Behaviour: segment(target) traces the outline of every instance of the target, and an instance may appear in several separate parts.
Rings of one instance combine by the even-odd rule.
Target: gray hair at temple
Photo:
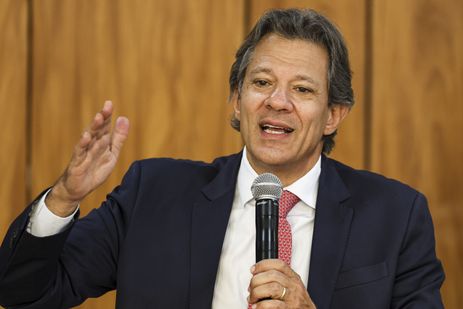
[[[354,96],[351,81],[351,72],[350,68],[347,48],[341,33],[328,19],[312,9],[275,9],[266,12],[257,22],[236,53],[234,62],[231,68],[229,80],[230,92],[230,98],[237,94],[239,100],[241,90],[248,65],[255,49],[258,44],[266,35],[273,34],[277,34],[287,39],[299,39],[314,43],[324,48],[327,52],[329,57],[328,80],[328,103],[330,106],[334,104],[342,104],[351,107],[354,103]],[[334,146],[334,138],[337,132],[323,136],[323,153],[328,154]],[[238,131],[240,130],[240,121],[233,115],[231,122],[232,127]]]

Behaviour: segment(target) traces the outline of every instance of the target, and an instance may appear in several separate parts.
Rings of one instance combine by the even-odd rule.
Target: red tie
[[[300,200],[297,196],[292,193],[288,191],[284,190],[279,201],[279,215],[278,238],[278,257],[282,260],[289,265],[291,265],[292,239],[291,228],[287,220],[287,216],[290,211],[296,204]],[[247,309],[251,309],[251,304],[249,304]]]
[[[300,200],[297,196],[292,193],[288,191],[284,190],[281,197],[279,201],[279,215],[278,238],[278,254],[279,258],[289,265],[291,265],[292,241],[292,237],[291,228],[287,220],[287,216],[290,211],[296,204]]]

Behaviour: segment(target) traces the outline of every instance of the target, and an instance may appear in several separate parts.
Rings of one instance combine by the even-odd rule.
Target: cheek
[[[236,109],[238,114],[241,119],[240,120],[248,119],[252,118],[252,116],[257,114],[257,112],[261,105],[258,103],[263,101],[255,94],[251,94],[247,93],[242,95],[238,108]]]
[[[323,135],[328,118],[328,114],[327,109],[317,108],[311,108],[304,111],[303,123],[303,127],[305,127],[306,135],[308,137]]]
[[[253,86],[250,85],[242,90],[242,100],[255,105],[260,103],[264,101],[271,95],[268,91],[258,90],[253,87]]]

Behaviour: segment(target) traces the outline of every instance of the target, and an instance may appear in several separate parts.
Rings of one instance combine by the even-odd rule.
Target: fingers
[[[117,157],[119,154],[123,144],[126,139],[127,139],[129,130],[129,122],[128,118],[124,117],[118,117],[115,126],[114,131],[112,135],[111,146],[111,152]]]
[[[271,270],[277,270],[287,276],[291,277],[298,276],[284,261],[277,259],[266,259],[259,262],[254,265],[251,271],[254,274],[256,274],[264,272]]]
[[[80,140],[78,142],[74,147],[74,151],[70,162],[68,167],[72,167],[76,165],[78,165],[85,159],[88,147],[92,140],[92,138],[89,132],[88,131],[84,131],[81,136]]]
[[[311,300],[305,287],[299,275],[295,272],[283,261],[276,259],[263,260],[253,266],[251,269],[253,275],[248,289],[250,294],[248,299],[249,303],[256,305],[256,308],[310,308]]]
[[[81,137],[81,138],[75,148],[75,153],[77,157],[81,157],[85,152],[92,139],[92,138],[89,132],[88,131],[84,131]]]
[[[117,157],[119,153],[123,143],[128,136],[129,122],[126,117],[119,117],[116,122],[113,134],[111,134],[111,119],[113,111],[113,107],[112,102],[108,100],[105,103],[101,111],[96,114],[88,129],[83,132],[81,137],[74,150],[73,160],[71,160],[71,166],[79,165],[85,161],[86,162],[101,155],[103,153],[108,150]]]
[[[108,100],[106,100],[103,107],[102,111],[100,112],[104,118],[105,119],[111,116],[113,111],[113,106],[112,101]]]
[[[88,129],[83,132],[79,141],[75,146],[73,156],[68,166],[62,176],[57,183],[61,184],[63,188],[60,201],[57,205],[61,205],[63,209],[67,210],[71,209],[69,201],[73,202],[80,201],[91,192],[105,181],[112,171],[117,161],[117,156],[122,145],[127,136],[129,127],[127,118],[121,117],[117,120],[115,125],[114,134],[111,134],[111,118],[113,111],[113,107],[111,101],[106,101],[101,111],[96,114]],[[111,151],[113,141],[117,151],[115,153]]]
[[[289,287],[291,284],[289,277],[283,273],[275,269],[271,269],[264,272],[257,273],[252,277],[249,288],[250,295],[248,300],[252,303],[258,302],[259,300],[269,298],[276,299],[280,299],[281,296],[286,287]]]
[[[259,284],[250,288],[249,303],[255,303],[261,300],[270,299],[276,300],[283,301],[282,295],[286,296],[288,292],[286,288],[283,283],[276,281],[272,281],[270,282],[266,282],[262,284]]]
[[[287,286],[289,282],[290,278],[286,275],[278,270],[273,269],[265,272],[258,273],[253,276],[250,283],[250,289],[260,286],[273,283],[275,282],[279,283],[280,286]],[[279,292],[281,293],[282,288],[278,287],[278,290],[275,296],[281,295],[277,293]]]
[[[82,138],[88,133],[90,136],[90,142],[83,145],[89,148],[98,140],[102,138],[105,135],[110,134],[111,122],[111,118],[113,111],[113,105],[111,101],[107,100],[104,104],[102,110],[97,113],[94,117],[88,129],[84,131]],[[87,140],[85,137],[85,143]]]
[[[109,131],[111,120],[111,116],[113,109],[112,102],[108,100],[109,101],[105,101],[104,105],[101,111],[96,114],[90,125],[88,129],[83,132],[79,141],[76,145],[74,149],[74,155],[73,157],[78,159],[78,161],[81,161],[87,152],[88,149],[94,144],[96,140],[109,133]]]
[[[88,130],[92,137],[98,139],[105,134],[109,134],[111,122],[111,118],[113,111],[113,107],[112,102],[108,100],[105,103],[101,111],[96,114]]]
[[[89,147],[88,151],[90,158],[94,157],[94,158],[98,157],[108,150],[113,156],[117,159],[124,142],[128,136],[129,126],[129,122],[128,118],[124,117],[118,117],[116,120],[112,134],[111,135],[110,128],[110,122],[106,123],[110,118],[110,117],[105,120],[105,122],[100,128],[98,132],[96,137],[92,137]]]
[[[98,139],[94,139],[92,142],[91,147],[87,149],[88,159],[90,160],[101,157],[102,155],[110,149],[110,144],[111,138],[109,134],[104,135]]]
[[[263,300],[256,304],[254,304],[250,307],[253,309],[284,309],[288,308],[284,302],[279,300],[270,299],[268,300]]]

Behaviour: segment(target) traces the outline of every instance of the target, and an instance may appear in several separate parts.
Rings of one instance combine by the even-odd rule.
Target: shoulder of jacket
[[[178,177],[189,177],[187,176],[211,178],[216,175],[220,169],[224,166],[231,160],[237,160],[238,153],[230,156],[219,157],[215,159],[210,163],[206,162],[185,159],[163,158],[149,158],[136,161],[132,164],[131,169],[136,168],[145,176],[153,175],[158,176],[160,175],[166,179]]]
[[[333,159],[328,159],[334,166],[347,187],[352,191],[367,191],[373,193],[377,192],[379,195],[390,194],[407,195],[413,198],[415,198],[417,194],[422,194],[407,184],[395,179],[387,177],[378,173],[366,170],[357,169],[353,168]]]

